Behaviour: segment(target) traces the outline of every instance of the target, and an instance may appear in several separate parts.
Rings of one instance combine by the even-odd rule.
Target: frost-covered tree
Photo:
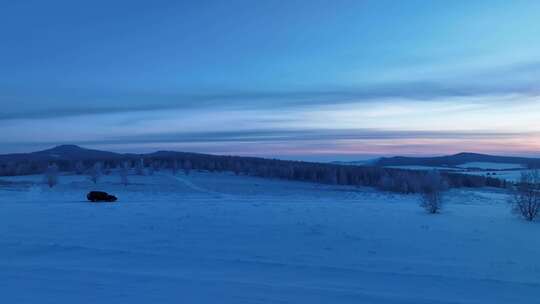
[[[159,161],[153,161],[151,164],[151,166],[154,172],[159,172],[161,170],[162,166],[161,162]]]
[[[438,170],[432,170],[427,173],[424,177],[423,182],[421,188],[421,197],[420,204],[427,212],[431,214],[435,214],[439,212],[442,206],[443,202],[443,191],[446,190],[446,183],[440,174]]]
[[[154,175],[155,171],[155,168],[151,163],[146,170],[147,175],[151,175],[150,176]]]
[[[185,175],[189,175],[190,172],[192,168],[192,165],[190,161],[189,160],[185,160],[187,161],[184,161],[183,167]]]
[[[75,171],[77,175],[82,175],[84,173],[85,169],[84,165],[82,161],[78,161],[75,165]]]
[[[102,166],[102,174],[109,175],[112,173],[112,169],[110,164],[106,163]]]
[[[178,160],[174,160],[171,164],[171,170],[173,175],[176,175],[178,172],[179,167]]]
[[[45,183],[51,188],[57,185],[59,180],[59,170],[58,166],[54,163],[49,165],[45,172],[44,179],[45,179]]]
[[[235,176],[236,174],[237,176],[241,174],[243,167],[242,169],[242,164],[240,162],[236,162],[235,164],[234,162],[234,165],[232,165]]]
[[[137,175],[141,175],[141,176],[145,175],[144,162],[144,161],[145,160],[141,159],[137,161],[136,160],[135,167],[135,172]]]
[[[211,172],[214,172],[215,170],[215,163],[213,161],[209,161],[207,165],[207,170]]]
[[[394,187],[394,180],[391,176],[387,174],[383,174],[380,179],[378,185],[379,189],[383,190],[384,191],[392,191],[392,190]]]
[[[89,179],[95,184],[97,184],[102,175],[102,165],[100,162],[96,162],[88,172]]]
[[[128,179],[129,171],[129,166],[127,162],[124,162],[120,165],[119,170],[120,181],[122,185],[127,186],[129,183],[129,177]]]
[[[540,170],[532,170],[534,171],[522,172],[519,182],[515,185],[510,201],[513,206],[513,210],[529,221],[533,221],[538,215],[540,211]]]

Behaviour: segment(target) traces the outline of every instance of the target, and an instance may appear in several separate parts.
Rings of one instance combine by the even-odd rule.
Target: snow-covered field
[[[388,166],[388,168],[404,169],[409,170],[432,170],[449,171],[457,173],[475,175],[496,178],[513,182],[519,181],[522,172],[531,171],[528,169],[523,169],[523,165],[517,164],[484,163],[480,162],[475,163],[469,163],[461,165],[457,167],[449,167],[427,166],[414,165],[392,166]],[[473,169],[466,169],[468,168],[475,168]]]
[[[401,169],[412,170],[432,170],[451,171],[459,171],[462,169],[450,167],[436,166],[432,166],[412,165],[402,165],[400,166],[386,166],[389,168]]]
[[[42,179],[30,176],[10,178],[16,184],[0,187],[0,297],[4,303],[314,303],[540,303],[540,223],[527,223],[509,212],[504,193],[489,189],[473,191],[454,190],[448,194],[448,204],[441,215],[426,215],[417,205],[417,197],[382,193],[372,190],[243,177],[226,174],[194,173],[189,176],[159,173],[149,177],[130,176],[132,184],[126,187],[118,184],[118,177],[108,176],[95,187],[82,176],[61,176],[61,185],[51,189],[31,183]],[[121,198],[116,204],[92,204],[85,201],[86,192],[93,189],[109,191]]]
[[[526,167],[522,164],[510,163],[500,163],[480,162],[471,162],[456,166],[462,168],[473,168],[489,170],[499,170],[518,169],[522,169]]]
[[[511,170],[489,171],[469,171],[459,172],[464,174],[479,175],[483,176],[496,178],[513,182],[516,182],[520,180],[522,172],[526,172],[531,170],[524,169],[522,170]]]

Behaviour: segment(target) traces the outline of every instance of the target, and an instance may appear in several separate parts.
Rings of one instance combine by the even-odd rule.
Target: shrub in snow
[[[147,175],[151,175],[150,176],[154,175],[154,168],[151,164],[147,169],[146,171]]]
[[[446,190],[446,183],[437,170],[432,170],[424,176],[421,188],[421,199],[420,204],[427,212],[431,214],[435,214],[439,212],[442,206],[443,202],[443,191]]]
[[[102,167],[101,163],[98,162],[94,164],[94,165],[88,172],[89,179],[95,184],[98,182],[102,174]]]
[[[534,171],[522,172],[519,182],[515,185],[510,201],[513,206],[513,210],[529,221],[533,221],[538,215],[540,211],[540,171],[535,169]]]
[[[112,173],[112,169],[110,165],[109,164],[105,164],[103,167],[102,172],[102,174],[109,175]]]
[[[241,174],[242,170],[242,166],[240,162],[236,162],[233,166],[233,170],[235,175],[237,175],[237,176]]]
[[[85,169],[83,162],[79,161],[75,164],[75,171],[77,175],[82,175],[84,173]]]
[[[128,174],[129,176],[129,166],[127,162],[125,162],[120,165],[119,172],[120,180],[122,185],[127,186],[129,183]]]
[[[171,164],[171,170],[173,175],[177,175],[178,169],[179,169],[179,165],[177,160],[174,160]]]
[[[190,161],[188,160],[186,160],[183,165],[183,167],[185,175],[189,175],[190,172],[192,168],[192,165]]]
[[[151,164],[151,166],[154,172],[159,172],[161,170],[162,166],[161,162],[157,161],[153,161]]]
[[[45,173],[45,181],[50,188],[51,188],[58,184],[58,174],[59,170],[57,165],[56,164],[52,164],[50,165],[49,165]]]
[[[392,191],[392,190],[394,186],[393,180],[389,175],[385,174],[380,179],[378,185],[379,189],[383,190],[384,191]]]
[[[137,175],[141,175],[141,176],[145,175],[144,164],[144,163],[143,159],[140,159],[140,160],[136,162],[135,167],[135,171]]]

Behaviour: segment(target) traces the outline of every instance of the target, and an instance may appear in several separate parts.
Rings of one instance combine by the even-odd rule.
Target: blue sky
[[[537,16],[539,1],[146,1],[54,1],[0,1],[0,127],[3,131],[0,149],[4,152],[28,151],[59,144],[72,143],[118,151],[146,151],[168,149],[215,153],[313,159],[340,159],[399,154],[440,154],[468,151],[506,154],[535,155],[540,148],[540,84],[540,22]]]

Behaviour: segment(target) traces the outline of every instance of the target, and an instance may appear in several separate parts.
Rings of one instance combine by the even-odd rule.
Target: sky
[[[72,144],[121,152],[143,152],[169,150],[313,160],[350,160],[386,155],[441,155],[465,151],[509,155],[540,156],[540,1],[415,1],[355,0],[263,1],[101,1],[10,1],[0,0],[0,153],[28,152],[63,144]]]

